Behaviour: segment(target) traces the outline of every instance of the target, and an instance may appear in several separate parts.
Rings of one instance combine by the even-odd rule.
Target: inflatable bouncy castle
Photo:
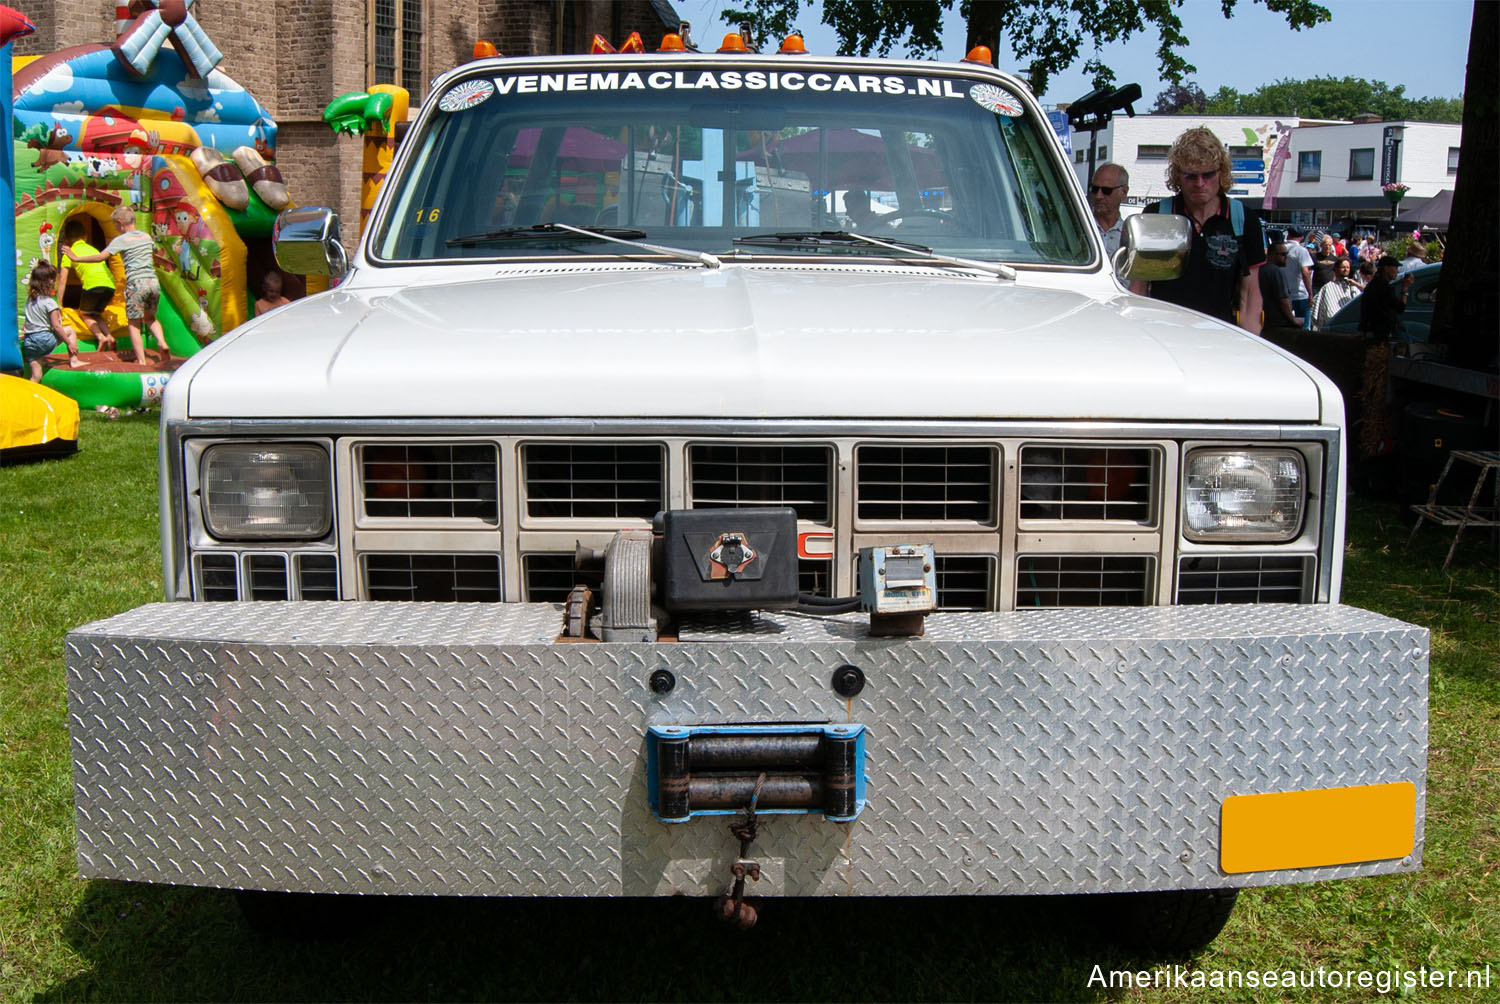
[[[133,359],[125,332],[124,277],[118,256],[108,259],[116,294],[102,316],[121,349],[83,352],[83,368],[51,367],[42,380],[87,406],[135,406],[158,398],[171,370],[184,358],[247,319],[262,277],[275,266],[269,239],[276,214],[293,204],[274,163],[277,124],[243,87],[215,68],[223,57],[192,15],[192,0],[134,0],[119,21],[113,45],[90,44],[12,61],[12,110],[16,311],[23,311],[31,267],[40,259],[66,268],[59,252],[66,235],[98,252],[119,232],[110,215],[118,206],[133,210],[137,228],[154,237],[154,267],[162,292],[158,313],[170,358]],[[57,296],[68,324],[89,344],[97,341],[79,307],[78,267],[73,267]],[[303,277],[284,277],[289,296],[303,293]]]

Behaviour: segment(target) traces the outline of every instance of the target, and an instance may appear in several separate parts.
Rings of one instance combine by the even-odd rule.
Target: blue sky
[[[1462,92],[1473,7],[1471,0],[1319,0],[1333,15],[1331,21],[1300,32],[1291,31],[1283,17],[1250,0],[1239,0],[1232,20],[1223,19],[1219,0],[1186,0],[1179,11],[1189,43],[1184,55],[1198,70],[1190,75],[1208,94],[1225,84],[1244,92],[1282,78],[1301,79],[1316,76],[1365,76],[1394,86],[1402,83],[1410,97],[1455,97]],[[1126,44],[1106,47],[1101,56],[1115,70],[1118,83],[1139,82],[1147,110],[1163,87],[1156,68],[1157,35],[1150,31]],[[717,17],[733,0],[673,0],[680,17],[693,23],[693,37],[701,48],[711,51],[728,28]],[[1090,90],[1087,77],[1076,67],[1054,77],[1042,99],[1045,104],[1071,100]],[[820,6],[803,13],[802,26],[811,52],[832,54],[836,48],[835,34],[820,22]],[[955,60],[963,58],[964,26],[956,14],[949,14],[940,59]],[[1001,49],[1000,67],[1014,69],[1009,48]]]

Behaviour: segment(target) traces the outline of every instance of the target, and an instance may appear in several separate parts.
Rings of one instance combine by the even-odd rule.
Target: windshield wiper
[[[735,239],[734,243],[755,246],[797,246],[816,247],[820,246],[862,244],[900,253],[917,255],[924,259],[951,266],[977,269],[1007,279],[1016,279],[1017,272],[1010,265],[971,259],[939,253],[926,246],[899,240],[887,241],[848,231],[807,231],[753,235]]]
[[[860,245],[869,243],[854,233],[834,230],[828,231],[785,232],[756,234],[738,238],[732,242],[737,245],[758,246],[787,246],[818,247]],[[912,243],[897,241],[890,244],[900,251],[926,252],[930,253],[931,249]]]
[[[445,242],[448,247],[473,246],[483,244],[565,237],[580,231],[591,237],[602,239],[607,235],[627,239],[645,237],[646,231],[630,228],[601,227],[584,229],[549,223],[541,223],[527,226],[510,227],[451,238]]]
[[[474,246],[482,244],[535,239],[561,238],[569,234],[633,247],[711,268],[718,268],[721,264],[719,259],[709,253],[647,243],[634,239],[646,236],[646,232],[635,228],[607,227],[578,227],[562,223],[540,223],[529,226],[508,228],[452,238],[445,242],[447,246]]]

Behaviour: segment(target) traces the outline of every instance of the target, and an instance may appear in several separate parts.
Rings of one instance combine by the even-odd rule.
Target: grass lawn
[[[1375,989],[1107,990],[1088,984],[1093,969],[1140,969],[1160,963],[1109,947],[1089,930],[1087,899],[818,901],[767,902],[758,928],[741,935],[712,922],[704,901],[407,901],[370,903],[361,933],[307,943],[265,939],[248,930],[228,892],[81,881],[75,871],[62,641],[67,629],[160,598],[154,414],[113,421],[86,412],[76,457],[0,470],[0,915],[0,1000],[914,1000],[1369,1001]],[[1420,873],[1246,892],[1220,939],[1193,959],[1164,960],[1190,970],[1492,969],[1489,990],[1415,988],[1401,996],[1411,1000],[1500,1001],[1500,609],[1495,548],[1482,532],[1463,543],[1451,573],[1438,571],[1450,537],[1442,528],[1425,529],[1410,552],[1403,548],[1412,522],[1390,505],[1356,501],[1350,517],[1344,600],[1426,626],[1433,634],[1426,856]]]

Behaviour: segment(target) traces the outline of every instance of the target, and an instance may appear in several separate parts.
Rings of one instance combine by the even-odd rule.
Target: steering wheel
[[[913,209],[882,214],[870,224],[872,229],[882,229],[889,228],[899,221],[906,219],[935,219],[945,226],[955,227],[959,225],[959,220],[953,214],[939,210],[926,208]]]

